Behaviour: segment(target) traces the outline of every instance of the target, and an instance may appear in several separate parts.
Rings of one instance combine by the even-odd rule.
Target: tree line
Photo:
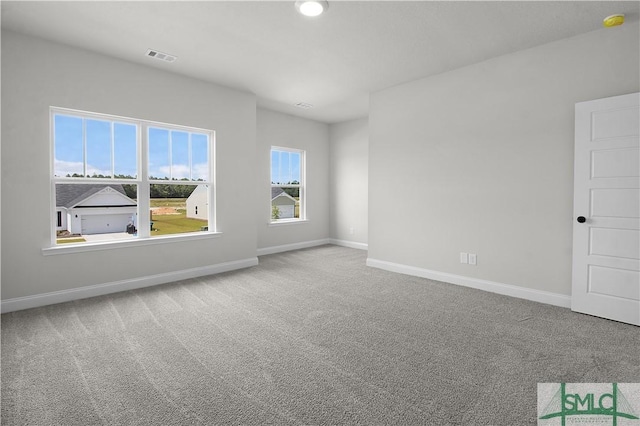
[[[299,197],[299,187],[290,188],[286,188],[282,187],[283,191],[292,197],[297,198]],[[272,185],[299,185],[300,183],[299,181],[295,180],[294,181],[288,182],[285,184],[271,182]]]
[[[198,185],[196,184],[183,185],[181,184],[169,184],[155,183],[150,185],[150,198],[188,198]],[[133,184],[121,184],[128,198],[137,199],[137,185]],[[119,179],[135,179],[132,175],[114,175],[114,178]],[[109,179],[112,177],[99,174],[94,174],[90,176],[88,174],[87,177],[94,178],[102,178]],[[84,175],[75,173],[73,174],[67,174],[66,177],[85,177]],[[151,176],[148,180],[171,180],[168,178],[156,178]],[[181,179],[173,179],[173,181],[181,181],[192,182],[188,179],[185,178]],[[193,182],[197,182],[202,181],[202,179],[197,180]]]

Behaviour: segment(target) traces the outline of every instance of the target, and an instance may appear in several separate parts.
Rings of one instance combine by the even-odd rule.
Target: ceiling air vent
[[[313,107],[313,105],[303,102],[299,102],[295,104],[295,106],[304,109],[309,109]]]
[[[167,62],[172,62],[176,61],[177,57],[166,53],[160,52],[156,50],[149,49],[146,54],[146,56],[150,57]]]

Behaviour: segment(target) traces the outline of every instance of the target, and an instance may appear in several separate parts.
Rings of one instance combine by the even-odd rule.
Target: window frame
[[[306,196],[307,192],[306,187],[306,150],[280,146],[271,146],[269,153],[269,162],[270,166],[269,171],[270,192],[273,187],[284,188],[298,188],[299,192],[299,218],[272,219],[272,210],[271,197],[269,200],[269,224],[274,225],[300,223],[306,222],[308,221],[306,208]],[[273,166],[272,157],[273,151],[280,151],[292,153],[296,153],[300,155],[300,182],[298,185],[294,184],[281,185],[272,183],[271,181]]]
[[[171,241],[193,240],[209,237],[219,234],[216,223],[217,217],[215,161],[216,157],[216,134],[213,130],[120,116],[51,106],[49,110],[50,130],[50,217],[51,238],[50,246],[43,248],[43,253],[50,254],[57,252],[77,252],[134,245],[145,245]],[[63,115],[87,119],[111,122],[136,125],[136,175],[134,179],[79,177],[55,176],[55,115]],[[137,238],[100,242],[86,242],[57,245],[57,226],[56,184],[124,184],[137,185],[137,208],[138,230]],[[204,134],[208,136],[208,181],[149,179],[149,131],[151,127],[162,129]],[[150,188],[151,184],[186,185],[207,185],[209,205],[208,214],[208,230],[159,236],[151,236],[150,227],[150,218],[141,212],[150,211]],[[83,147],[86,143],[86,135],[83,134]],[[83,166],[86,170],[86,154]],[[112,171],[115,160],[112,157]],[[114,143],[112,134],[112,148]]]

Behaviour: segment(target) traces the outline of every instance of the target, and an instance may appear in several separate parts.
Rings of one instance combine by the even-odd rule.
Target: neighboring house
[[[208,219],[208,185],[198,185],[196,188],[186,200],[186,217],[190,218],[206,220]]]
[[[282,188],[278,187],[271,187],[271,205],[277,207],[279,212],[279,219],[294,218],[295,216],[295,207],[297,200],[285,192]]]
[[[56,189],[56,229],[68,231],[75,234],[97,234],[126,232],[127,225],[131,223],[137,227],[137,202],[127,196],[121,184],[57,184]]]

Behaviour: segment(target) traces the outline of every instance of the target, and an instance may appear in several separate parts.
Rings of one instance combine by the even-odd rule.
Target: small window
[[[212,131],[58,108],[51,108],[51,131],[54,157],[52,161],[52,186],[55,192],[53,209],[58,212],[53,240],[55,244],[110,241],[121,239],[142,238],[215,230],[212,221],[215,213],[208,208],[213,206],[213,163],[214,135]],[[190,206],[195,203],[206,206],[194,212]],[[63,220],[62,212],[67,214],[67,220]]]
[[[277,222],[303,220],[306,219],[305,212],[305,184],[304,180],[305,156],[305,151],[295,149],[278,147],[272,147],[271,152],[271,222]]]

